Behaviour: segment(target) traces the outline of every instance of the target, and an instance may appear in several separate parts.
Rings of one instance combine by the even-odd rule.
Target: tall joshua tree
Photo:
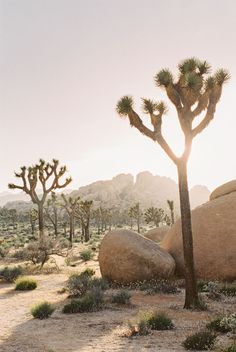
[[[82,238],[86,241],[84,242],[88,242],[90,238],[90,226],[91,212],[93,203],[92,199],[91,201],[85,200],[86,201],[81,201],[78,207],[77,206],[76,216],[79,220],[81,224],[82,230]]]
[[[137,203],[132,207],[130,207],[129,211],[129,215],[131,219],[135,219],[137,223],[137,228],[139,234],[140,232],[140,223],[142,215],[142,212],[140,208],[140,204],[138,203]]]
[[[184,136],[184,149],[182,155],[178,158],[162,134],[162,123],[163,117],[167,111],[166,105],[162,102],[155,102],[149,99],[142,99],[144,113],[149,115],[151,128],[147,127],[139,116],[134,110],[132,97],[126,95],[120,99],[117,105],[117,112],[122,116],[128,116],[130,125],[135,127],[143,134],[159,144],[176,166],[178,171],[179,189],[182,228],[183,246],[185,266],[186,295],[185,296],[185,308],[192,308],[199,304],[194,266],[192,229],[187,172],[187,165],[191,150],[193,139],[205,129],[214,117],[216,106],[220,99],[222,91],[223,84],[229,80],[229,73],[223,69],[219,69],[213,76],[209,76],[210,66],[206,61],[201,61],[195,58],[191,58],[181,62],[178,66],[179,74],[177,80],[168,69],[163,69],[156,74],[155,79],[156,86],[163,88],[176,110],[179,123]],[[203,116],[200,122],[195,120],[201,113]]]
[[[27,168],[26,166],[21,167],[21,171],[18,173],[15,172],[15,176],[21,179],[23,185],[10,184],[7,186],[11,189],[19,189],[23,191],[30,196],[33,203],[37,205],[38,211],[39,231],[39,235],[40,239],[43,239],[44,229],[44,216],[43,211],[45,202],[49,194],[53,191],[64,188],[72,181],[72,177],[66,178],[61,184],[60,182],[63,177],[67,171],[66,166],[59,166],[59,160],[53,159],[51,163],[47,163],[40,158],[39,163]],[[42,194],[40,196],[37,192],[39,187]]]
[[[69,240],[72,247],[74,235],[75,229],[75,220],[77,212],[77,209],[79,205],[80,199],[80,197],[67,197],[63,194],[61,195],[62,197],[63,203],[61,204],[64,209],[65,209],[69,219]]]
[[[167,200],[167,202],[171,215],[171,225],[173,225],[175,221],[174,218],[174,201],[172,200]]]
[[[153,222],[156,227],[160,227],[158,226],[163,222],[165,214],[164,215],[164,210],[161,208],[149,207],[151,208],[146,209],[145,213],[144,214],[145,222],[148,224]]]

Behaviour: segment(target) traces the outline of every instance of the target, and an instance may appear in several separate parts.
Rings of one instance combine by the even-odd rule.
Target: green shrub
[[[153,279],[155,280],[145,281],[140,284],[139,283],[139,288],[141,291],[145,291],[149,294],[161,293],[168,294],[174,294],[178,292],[179,292],[177,285],[177,282],[171,280],[161,279],[157,279],[159,280]]]
[[[154,311],[152,312],[145,312],[143,316],[143,319],[146,320],[146,321],[149,326],[151,330],[169,330],[174,328],[174,325],[172,321],[167,315],[165,312],[162,312]]]
[[[182,344],[185,349],[188,350],[200,350],[200,351],[204,350],[208,350],[213,348],[215,342],[216,336],[212,332],[208,331],[201,331],[203,332],[198,332],[188,336]]]
[[[0,278],[1,278],[6,281],[11,283],[15,281],[23,272],[23,268],[20,266],[16,266],[14,267],[6,267],[0,270]]]
[[[119,291],[112,296],[112,303],[121,304],[130,304],[130,300],[131,296],[130,292],[127,290],[121,290]]]
[[[29,290],[33,290],[37,288],[37,284],[38,285],[36,280],[28,278],[18,278],[16,282],[15,290],[19,290],[24,291]]]
[[[103,292],[99,289],[93,289],[93,290],[89,292],[85,295],[79,299],[75,300],[73,300],[69,303],[64,306],[62,312],[66,314],[79,313],[95,311],[101,309],[103,304]]]
[[[75,274],[71,275],[67,283],[67,288],[69,292],[70,296],[75,297],[83,296],[86,293],[93,288],[98,288],[102,290],[106,290],[108,288],[108,284],[106,280],[102,278],[95,278],[91,277],[91,272],[88,272],[90,273],[84,271],[80,274]]]
[[[220,349],[220,352],[236,352],[236,345],[234,344],[231,345],[226,347],[227,348]]]
[[[90,277],[94,276],[95,275],[95,271],[94,270],[90,268],[86,268],[83,272],[82,271],[80,275],[86,275]]]
[[[50,303],[45,301],[46,302],[43,302],[39,303],[32,307],[31,312],[34,318],[40,319],[44,319],[49,318],[54,311],[54,309]]]
[[[207,329],[212,331],[224,333],[230,332],[231,330],[230,328],[225,326],[221,324],[221,322],[223,318],[223,316],[217,316],[217,317],[211,320],[206,326]]]
[[[236,282],[232,282],[234,283],[226,283],[222,286],[220,287],[219,292],[225,295],[226,296],[232,296],[230,297],[236,296]]]
[[[83,250],[80,254],[80,258],[84,261],[86,262],[87,261],[91,260],[93,256],[93,252],[89,249],[85,249],[87,250]]]

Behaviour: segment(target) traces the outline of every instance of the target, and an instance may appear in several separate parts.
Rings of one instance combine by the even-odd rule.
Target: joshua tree
[[[162,69],[155,77],[155,82],[158,87],[162,87],[173,104],[176,110],[180,126],[184,136],[184,149],[182,155],[178,158],[167,142],[162,133],[162,120],[164,115],[167,111],[166,105],[162,102],[155,102],[149,99],[142,99],[143,103],[143,112],[149,115],[152,128],[147,127],[139,116],[134,110],[132,97],[128,96],[121,98],[117,105],[117,112],[122,116],[128,116],[130,125],[135,127],[143,134],[159,144],[176,166],[178,171],[180,204],[185,268],[186,294],[185,299],[185,308],[192,308],[199,304],[194,266],[192,228],[187,174],[187,165],[191,150],[193,139],[205,129],[214,117],[216,106],[221,96],[223,84],[229,80],[229,73],[223,69],[218,70],[213,76],[207,76],[210,71],[210,66],[206,61],[202,62],[195,58],[192,58],[182,61],[178,66],[179,74],[176,80],[168,69]],[[200,114],[204,114],[200,121],[195,121]]]
[[[44,205],[47,197],[53,190],[65,188],[72,180],[71,177],[67,178],[63,183],[59,183],[61,179],[65,174],[67,170],[65,166],[59,166],[59,161],[54,159],[51,163],[47,163],[40,158],[39,163],[27,168],[26,166],[21,167],[21,171],[18,173],[15,172],[15,177],[22,179],[22,185],[9,184],[8,187],[11,189],[18,189],[22,190],[31,197],[32,202],[37,205],[38,209],[39,233],[40,238],[43,239],[44,225],[44,213],[43,215]],[[42,190],[42,194],[41,196],[37,194],[37,189],[39,186]]]
[[[35,232],[35,226],[36,222],[38,219],[38,211],[34,208],[32,208],[29,213],[30,222],[31,228],[31,233],[34,234]]]
[[[91,210],[93,202],[94,201],[90,201],[86,200],[87,201],[81,201],[79,205],[79,207],[77,207],[76,214],[80,221],[82,229],[82,238],[86,241],[84,242],[88,242],[90,238],[90,226]]]
[[[142,215],[142,212],[140,208],[140,204],[138,203],[137,203],[132,207],[130,207],[129,211],[129,215],[132,221],[132,219],[135,219],[137,223],[138,234],[139,232],[140,234],[140,223]]]
[[[48,218],[51,222],[54,228],[54,233],[56,237],[58,234],[58,218],[59,214],[58,213],[59,203],[58,198],[55,192],[51,192],[51,198],[48,199],[44,208],[45,210],[45,212]]]
[[[156,227],[160,227],[158,226],[163,222],[164,218],[164,210],[161,208],[160,208],[151,207],[147,209],[144,214],[145,222],[148,224],[153,222]]]
[[[174,218],[174,201],[172,200],[167,200],[167,202],[171,215],[171,225],[173,225],[175,221]]]
[[[75,219],[77,211],[78,206],[80,201],[80,197],[76,197],[74,198],[70,197],[66,197],[63,193],[61,196],[62,196],[63,203],[61,204],[62,206],[65,210],[68,216],[69,220],[69,240],[72,247],[74,235],[75,228],[74,230],[75,224]]]

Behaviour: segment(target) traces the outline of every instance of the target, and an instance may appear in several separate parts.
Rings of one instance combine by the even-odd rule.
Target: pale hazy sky
[[[24,164],[29,165],[41,157],[48,160],[54,157],[67,164],[74,180],[73,187],[77,187],[96,180],[110,178],[119,173],[136,173],[143,170],[150,170],[153,174],[165,175],[176,179],[176,169],[159,147],[135,130],[129,127],[128,121],[120,119],[115,112],[116,101],[123,95],[130,94],[134,96],[137,108],[140,103],[139,97],[164,98],[163,92],[154,86],[153,77],[160,68],[167,67],[174,69],[181,59],[193,56],[208,60],[214,69],[221,67],[228,68],[232,76],[230,83],[226,86],[214,120],[202,135],[196,138],[191,157],[189,175],[190,185],[205,184],[211,189],[220,184],[236,177],[236,51],[235,47],[236,27],[236,0],[230,0],[39,0],[0,0],[0,131],[0,191],[7,189],[7,183],[14,180],[12,173]],[[165,134],[172,145],[178,148],[180,141],[175,111],[171,109],[165,119]]]

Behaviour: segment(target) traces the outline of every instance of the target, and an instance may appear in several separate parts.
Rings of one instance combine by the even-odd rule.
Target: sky
[[[136,109],[140,111],[141,97],[165,100],[170,109],[164,121],[164,133],[172,148],[180,152],[182,140],[175,111],[162,90],[155,86],[153,77],[162,68],[169,67],[175,74],[177,65],[183,59],[194,56],[212,63],[213,72],[218,68],[227,68],[231,74],[231,80],[224,88],[221,100],[218,105],[214,120],[204,132],[195,139],[189,165],[189,185],[204,184],[211,190],[223,183],[236,178],[236,136],[236,54],[235,43],[236,21],[236,2],[232,0],[80,0],[0,0],[0,164],[0,191],[7,191],[7,184],[14,181],[14,173],[23,165],[29,166],[41,158],[48,161],[55,157],[68,166],[69,174],[74,178],[71,187],[76,188],[97,180],[110,178],[120,173],[136,173],[145,170],[177,180],[176,168],[159,147],[130,126],[127,120],[119,118],[115,110],[116,104],[121,96],[128,94],[134,97]]]

